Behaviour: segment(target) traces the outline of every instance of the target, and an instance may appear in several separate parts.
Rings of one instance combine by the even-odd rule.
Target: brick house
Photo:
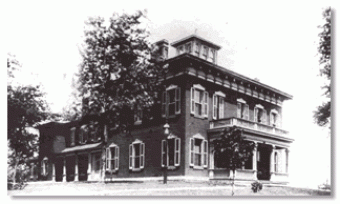
[[[40,179],[60,181],[96,181],[100,180],[162,178],[164,169],[167,165],[169,177],[187,179],[227,179],[232,177],[230,170],[221,168],[215,157],[212,141],[219,138],[220,132],[229,126],[236,126],[242,128],[245,137],[256,144],[253,158],[245,164],[243,168],[236,171],[235,179],[246,180],[264,180],[283,183],[288,182],[288,158],[290,145],[294,140],[288,137],[288,132],[282,129],[282,104],[284,100],[292,99],[292,96],[279,90],[217,65],[217,54],[220,46],[194,35],[170,44],[175,48],[177,53],[175,57],[167,59],[169,43],[165,40],[159,41],[158,45],[162,54],[169,66],[169,71],[163,81],[166,88],[152,111],[152,120],[144,121],[142,116],[146,113],[142,110],[135,112],[133,125],[128,132],[116,133],[106,126],[102,127],[93,122],[77,121],[64,123],[52,122],[39,126],[41,143],[39,159],[41,166]],[[165,134],[164,126],[167,122],[169,134]]]

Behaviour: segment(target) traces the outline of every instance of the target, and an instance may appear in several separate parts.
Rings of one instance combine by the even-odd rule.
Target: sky
[[[5,24],[6,32],[5,44],[7,52],[13,53],[22,64],[22,70],[15,78],[23,84],[41,84],[53,111],[58,112],[68,102],[71,91],[71,82],[73,75],[77,72],[81,59],[79,52],[83,42],[84,21],[90,16],[100,16],[108,19],[115,12],[126,12],[131,13],[137,10],[147,10],[147,25],[150,32],[150,41],[154,42],[166,38],[170,43],[192,34],[196,34],[223,47],[218,54],[218,64],[226,68],[237,72],[251,78],[258,78],[261,82],[293,95],[293,100],[284,102],[283,107],[283,128],[290,131],[290,136],[296,140],[292,145],[290,155],[290,180],[293,185],[314,187],[330,179],[330,128],[319,128],[313,121],[312,115],[316,107],[324,100],[321,96],[323,92],[320,88],[324,83],[322,78],[318,76],[319,70],[317,50],[319,30],[317,26],[322,24],[322,8],[332,5],[333,1],[216,1],[170,1],[166,2],[154,1],[89,1],[7,1],[5,14],[6,18]],[[174,50],[170,49],[170,57],[174,57]]]

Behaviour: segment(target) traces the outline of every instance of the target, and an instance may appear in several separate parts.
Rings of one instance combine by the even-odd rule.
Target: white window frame
[[[166,161],[168,169],[172,169],[171,168],[180,166],[181,152],[181,140],[180,138],[176,136],[171,135],[168,137],[168,141],[164,140],[161,141],[161,166],[164,167],[165,167],[164,163],[164,158],[167,154],[166,160],[168,161]],[[174,156],[173,161],[174,159],[174,165],[169,166],[169,142],[167,142],[171,139],[174,139]],[[164,149],[165,144],[167,144],[166,151],[167,149],[167,153]],[[178,158],[178,159],[176,162],[176,158]],[[177,156],[178,154],[178,157]]]
[[[72,127],[70,130],[71,134],[70,135],[70,144],[71,148],[73,146],[75,146],[75,141],[76,131],[76,127]]]
[[[246,101],[241,98],[240,98],[238,99],[237,100],[237,117],[245,120],[249,120],[249,106],[246,102]]]
[[[175,116],[180,114],[181,112],[181,88],[176,85],[170,85],[170,86],[166,88],[166,89],[162,94],[162,117],[166,117],[167,114],[168,116],[169,117],[175,117]],[[171,115],[169,115],[169,107],[170,103],[169,98],[169,92],[174,90],[175,92],[175,101],[170,104],[174,104],[175,108],[175,114]]]
[[[190,99],[191,97],[190,109],[191,115],[192,113],[195,117],[204,118],[208,118],[209,108],[209,102],[208,104],[209,99],[209,95],[205,88],[199,84],[194,84],[192,88],[191,86],[191,92]],[[201,91],[203,95],[203,101],[201,102],[199,101],[199,97],[197,98],[195,93],[196,89],[197,91]],[[195,113],[197,111],[195,110],[196,104],[201,104],[201,111],[202,115],[199,115]]]
[[[220,91],[218,91],[213,94],[213,119],[215,119],[216,120],[217,118],[220,119],[224,118],[224,107],[225,99],[226,95],[222,92]],[[218,116],[217,114],[218,111]]]
[[[119,170],[119,146],[115,145],[117,144],[112,143],[109,147],[106,148],[106,170],[108,171],[115,172]],[[112,158],[111,149],[114,149],[115,153],[114,158]],[[111,165],[111,161],[114,160],[115,160],[115,165],[112,169]]]
[[[129,169],[133,171],[139,171],[143,169],[144,169],[145,163],[145,144],[140,140],[136,139],[134,142],[129,145]],[[139,158],[139,167],[136,168],[135,165],[135,158],[137,157],[136,154],[135,150],[134,145],[140,145],[139,147],[139,151],[140,151],[138,156]]]
[[[189,160],[189,166],[195,168],[200,169],[207,168],[208,166],[208,142],[202,135],[198,134],[197,134],[190,138],[189,149],[190,147]],[[197,153],[194,149],[195,144],[195,140],[202,140],[201,145],[201,152]],[[201,166],[197,165],[195,165],[195,156],[196,154],[200,154],[201,156]]]
[[[211,48],[209,48],[208,53],[208,61],[212,61],[210,62],[215,63],[215,51],[216,53],[215,49]]]
[[[258,104],[254,107],[254,122],[255,122],[263,124],[267,124],[267,112],[266,110],[262,105]],[[262,115],[261,122],[258,122],[257,117],[258,119],[256,109],[261,109],[263,111]]]
[[[208,59],[209,49],[209,47],[205,45],[203,45],[202,56],[204,59]]]
[[[199,57],[200,55],[201,44],[200,43],[196,41],[195,44],[195,49],[194,47],[195,51],[194,49],[194,54]]]
[[[272,109],[270,112],[270,125],[272,126],[279,127],[279,114],[277,110],[276,109]],[[276,116],[276,121],[274,121],[273,114],[277,115]]]
[[[192,51],[192,44],[193,43],[189,42],[185,44],[185,53],[190,53],[191,55]],[[190,47],[190,51],[186,48]]]

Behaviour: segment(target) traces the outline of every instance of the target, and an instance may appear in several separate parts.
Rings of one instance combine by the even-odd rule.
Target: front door
[[[257,178],[260,180],[270,180],[270,149],[265,147],[258,147],[257,164]]]
[[[78,157],[78,165],[79,173],[78,171],[79,177],[79,181],[87,181],[87,177],[88,163],[88,155],[86,154],[80,154]]]

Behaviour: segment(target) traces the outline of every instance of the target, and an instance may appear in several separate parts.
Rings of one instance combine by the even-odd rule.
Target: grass
[[[15,196],[15,195],[32,196],[42,195],[44,196],[48,195],[55,196],[90,196],[94,195],[103,196],[231,196],[232,189],[230,184],[224,183],[200,182],[168,181],[168,184],[164,184],[160,181],[151,181],[147,182],[114,182],[106,183],[96,182],[92,183],[88,182],[50,183],[52,182],[29,183],[23,190],[18,190],[8,191],[8,195]],[[285,186],[268,186],[264,185],[262,191],[255,193],[253,193],[250,186],[243,186],[237,185],[235,188],[235,196],[247,197],[248,196],[311,196],[330,195],[330,191],[324,191],[309,189],[296,188]]]

